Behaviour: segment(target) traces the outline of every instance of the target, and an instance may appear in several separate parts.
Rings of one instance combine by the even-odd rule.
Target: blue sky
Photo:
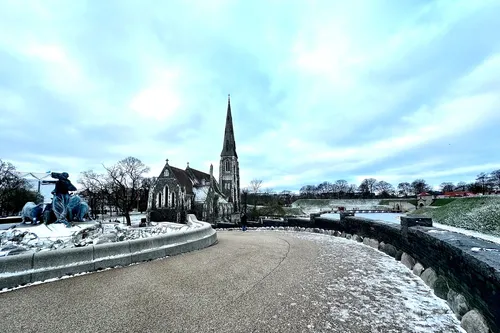
[[[180,0],[164,1],[16,1],[2,0],[0,6],[0,158],[13,163],[21,171],[68,171],[74,181],[83,170],[102,171],[101,164],[110,165],[127,156],[135,156],[151,167],[151,176],[159,173],[167,157],[174,166],[184,167],[188,161],[192,167],[208,171],[211,162],[217,168],[222,147],[227,98],[230,93],[243,188],[254,178],[262,179],[266,188],[298,190],[303,185],[345,179],[352,183],[371,177],[393,183],[423,178],[433,185],[446,181],[471,181],[479,172],[500,169],[499,139],[500,109],[500,2],[491,0],[409,1],[279,1]]]

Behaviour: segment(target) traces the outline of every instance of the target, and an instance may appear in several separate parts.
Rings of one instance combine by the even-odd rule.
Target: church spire
[[[225,132],[224,137],[223,148],[221,153],[221,157],[224,156],[232,156],[237,157],[236,148],[232,118],[230,100],[230,95],[228,95],[228,103],[226,119]]]

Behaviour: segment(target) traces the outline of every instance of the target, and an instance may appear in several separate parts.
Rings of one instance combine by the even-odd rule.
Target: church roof
[[[189,194],[193,194],[193,184],[187,172],[184,170],[174,167],[170,166],[170,168],[174,174],[179,184],[180,185],[185,187],[186,189],[186,193]]]
[[[192,168],[188,166],[185,171],[190,175],[190,177],[193,181],[194,186],[203,184],[201,180],[204,180],[206,184],[210,182],[210,175],[207,173]]]
[[[233,156],[237,157],[236,148],[232,118],[230,100],[230,96],[228,96],[228,103],[226,119],[225,131],[223,144],[223,148],[221,153],[221,157],[224,156]]]

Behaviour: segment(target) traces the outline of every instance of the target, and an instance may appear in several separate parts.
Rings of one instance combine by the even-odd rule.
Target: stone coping
[[[197,227],[192,229],[151,237],[119,242],[115,242],[49,251],[42,251],[34,253],[0,257],[0,290],[25,285],[29,283],[38,282],[70,275],[95,271],[120,266],[125,266],[130,264],[174,255],[201,249],[217,243],[217,233],[209,223],[198,221],[194,215],[188,217],[188,223]]]

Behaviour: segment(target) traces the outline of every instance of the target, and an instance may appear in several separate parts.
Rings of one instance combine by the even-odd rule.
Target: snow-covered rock
[[[420,277],[421,277],[424,282],[431,288],[434,288],[436,281],[438,277],[435,271],[431,268],[428,268],[424,270]]]
[[[413,273],[418,276],[422,276],[421,275],[424,270],[424,268],[422,264],[418,262],[414,265],[413,269]]]
[[[461,324],[462,328],[464,328],[467,333],[490,333],[489,329],[485,319],[477,310],[473,309],[465,314],[461,320]]]

